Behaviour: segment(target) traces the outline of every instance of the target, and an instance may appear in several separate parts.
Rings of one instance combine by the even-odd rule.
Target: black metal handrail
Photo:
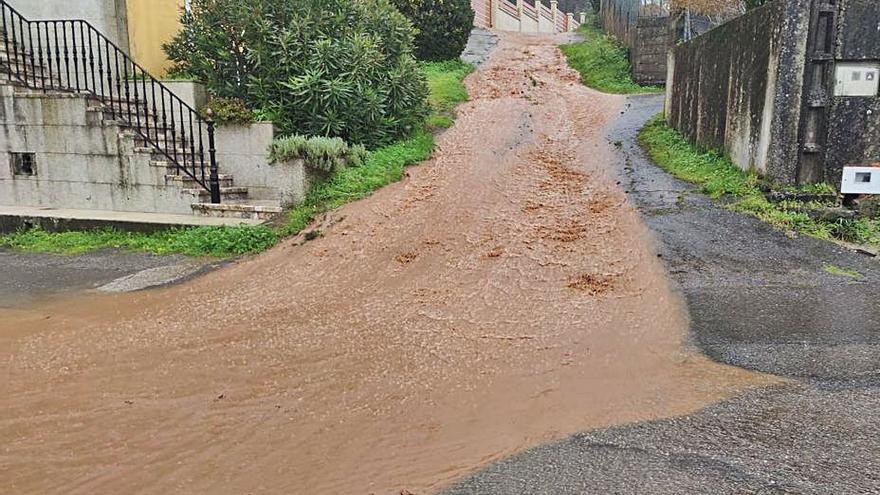
[[[210,193],[212,203],[221,203],[214,135],[214,123],[200,114],[144,69],[114,43],[85,20],[28,20],[5,1],[0,0],[0,10],[2,14],[2,40],[0,52],[5,54],[5,68],[10,79],[31,89],[85,93],[97,99],[110,113],[113,119],[134,130],[145,143],[156,150],[181,171]]]

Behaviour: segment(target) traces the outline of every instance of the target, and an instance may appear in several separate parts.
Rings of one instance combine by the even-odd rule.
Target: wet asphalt
[[[159,256],[147,253],[127,252],[116,250],[102,250],[76,255],[62,255],[20,252],[7,249],[0,249],[0,307],[13,308],[33,303],[47,297],[95,289],[113,281],[145,270],[165,267],[198,264],[208,267],[214,264],[207,260],[198,260],[178,255]]]
[[[608,139],[618,147],[614,171],[655,236],[657,250],[686,301],[691,319],[689,345],[718,361],[787,378],[787,384],[761,389],[711,406],[692,415],[581,433],[558,443],[535,448],[491,466],[447,489],[446,495],[489,494],[871,494],[880,492],[880,261],[827,242],[776,230],[757,220],[719,207],[689,184],[678,181],[655,166],[638,146],[637,133],[646,121],[662,109],[662,96],[633,96],[617,122],[608,131]],[[834,267],[858,273],[858,277],[834,274]]]

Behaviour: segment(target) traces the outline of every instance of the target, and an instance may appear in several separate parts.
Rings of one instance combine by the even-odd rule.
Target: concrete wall
[[[500,4],[507,0],[495,0],[493,3],[494,15],[493,25],[496,29],[504,31],[520,31],[520,24],[519,17],[515,15],[511,15],[511,13],[501,7]]]
[[[7,0],[8,3],[25,17],[32,20],[84,19],[90,23],[123,50],[127,50],[129,46],[125,0]]]
[[[129,38],[130,54],[139,64],[156,77],[164,77],[171,64],[162,48],[162,44],[171,40],[181,27],[179,20],[184,8],[184,0],[126,0]]]
[[[572,16],[559,10],[556,1],[540,0],[527,1],[521,0],[522,12],[518,11],[517,0],[491,0],[492,27],[504,31],[512,31],[528,33],[553,33],[576,30],[580,22]],[[554,9],[556,22],[554,22]]]
[[[314,177],[302,160],[273,164],[269,163],[268,151],[274,136],[274,125],[270,122],[262,122],[249,125],[241,125],[231,124],[218,126],[216,132],[218,166],[223,173],[233,174],[236,185],[248,186],[249,198],[257,200],[276,200],[285,206],[291,206],[303,200]]]
[[[739,167],[756,170],[775,182],[786,184],[799,184],[825,181],[836,186],[840,184],[843,167],[871,165],[880,161],[880,95],[837,96],[835,70],[845,64],[880,69],[880,43],[877,36],[880,14],[875,0],[841,0],[830,10],[820,0],[775,0],[763,7],[714,29],[690,42],[678,46],[671,51],[668,81],[667,118],[671,125],[702,146],[726,151]]]
[[[44,207],[191,214],[192,197],[182,193],[179,187],[165,185],[165,168],[150,166],[150,154],[134,153],[134,139],[124,134],[117,125],[104,123],[102,111],[89,109],[86,97],[72,95],[15,94],[9,86],[0,86],[0,204]],[[33,152],[36,158],[36,176],[16,176],[12,173],[11,152]]]
[[[776,0],[746,15],[722,25],[691,41],[674,47],[670,53],[666,114],[668,122],[692,141],[706,148],[725,150],[737,165],[746,170],[755,170],[775,181],[788,184],[796,182],[799,151],[798,127],[810,15],[810,0]]]

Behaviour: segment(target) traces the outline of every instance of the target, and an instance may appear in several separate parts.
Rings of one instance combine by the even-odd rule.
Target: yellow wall
[[[171,65],[162,48],[162,44],[171,40],[180,28],[179,20],[185,0],[126,0],[129,42],[131,57],[155,77],[163,77]]]

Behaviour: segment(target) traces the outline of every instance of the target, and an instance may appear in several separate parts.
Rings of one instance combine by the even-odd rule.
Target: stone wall
[[[729,22],[689,42],[674,47],[670,52],[667,86],[666,116],[669,123],[692,141],[705,148],[723,150],[743,169],[756,171],[780,183],[795,183],[798,158],[798,131],[806,46],[809,28],[810,0],[776,0],[746,15]]]
[[[642,17],[638,19],[633,40],[633,45],[630,50],[633,78],[637,83],[645,85],[665,85],[667,72],[667,53],[671,43],[671,35],[669,31],[669,17]]]

